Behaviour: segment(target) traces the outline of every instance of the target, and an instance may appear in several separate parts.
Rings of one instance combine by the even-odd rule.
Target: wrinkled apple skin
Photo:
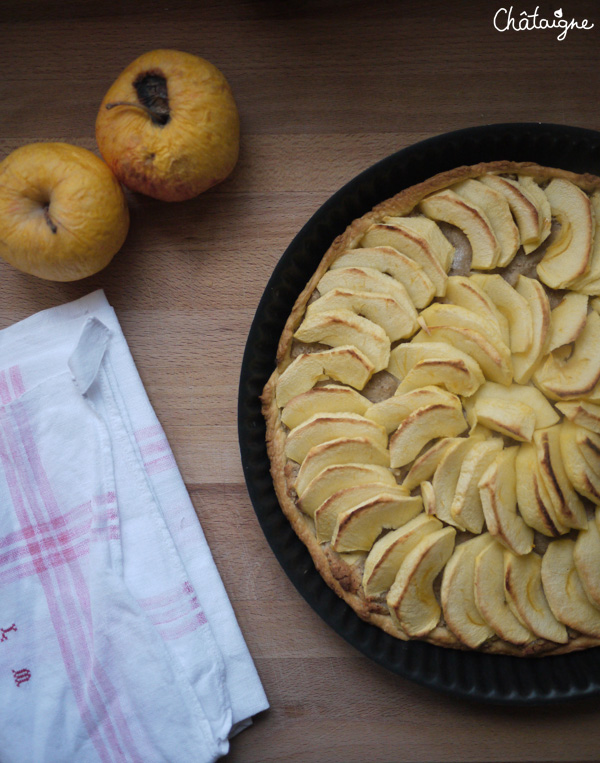
[[[73,281],[92,275],[106,266],[123,244],[129,228],[129,212],[121,186],[105,162],[86,149],[68,144],[47,142],[25,145],[12,152],[0,164],[0,256],[19,270],[48,280],[59,281]]]
[[[231,90],[223,74],[209,62],[194,55],[174,50],[156,50],[144,54],[128,66],[116,80],[103,99],[96,121],[96,138],[102,156],[121,182],[130,189],[164,201],[179,201],[193,198],[226,178],[232,171],[237,161],[239,150],[239,116]],[[156,123],[145,109],[127,105],[140,103],[134,83],[148,73],[163,76],[166,82],[170,115],[167,124]],[[116,101],[126,104],[107,108]]]

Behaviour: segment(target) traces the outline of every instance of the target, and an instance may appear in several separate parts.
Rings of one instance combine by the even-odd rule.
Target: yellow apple
[[[87,149],[63,143],[48,142],[25,145],[12,152],[0,163],[0,256],[19,270],[45,279],[57,281],[73,281],[92,275],[106,266],[123,244],[129,228],[129,214],[123,191],[108,165]]]
[[[237,161],[239,150],[239,116],[230,87],[222,73],[211,63],[194,55],[174,50],[149,51],[134,61],[120,74],[103,99],[96,119],[96,137],[101,154],[121,182],[130,189],[166,201],[179,201],[192,198],[225,179],[232,171]]]

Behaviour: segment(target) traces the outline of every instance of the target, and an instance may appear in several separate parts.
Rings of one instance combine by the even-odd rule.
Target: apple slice
[[[507,321],[509,332],[509,345],[512,353],[521,353],[526,352],[531,348],[533,332],[533,319],[528,300],[515,289],[499,274],[473,274],[470,279],[489,297],[499,312]]]
[[[514,216],[519,232],[521,243],[526,253],[530,253],[542,243],[542,232],[544,225],[542,214],[535,201],[527,192],[523,185],[514,180],[496,175],[488,174],[480,178],[481,182],[504,195]]]
[[[557,400],[580,398],[591,392],[600,380],[600,354],[598,350],[600,343],[600,315],[593,311],[588,316],[584,329],[575,342],[571,356],[565,361],[557,361],[553,355],[549,355],[547,360],[535,375],[535,382],[549,398]]]
[[[390,359],[387,371],[402,381],[408,375],[412,368],[422,361],[429,360],[438,360],[459,361],[466,367],[473,378],[480,378],[482,374],[479,364],[468,354],[445,342],[413,342],[407,343],[402,343],[393,348],[390,354]]]
[[[528,303],[532,318],[532,341],[529,349],[523,352],[513,352],[512,360],[515,381],[520,384],[526,384],[531,378],[543,356],[545,345],[550,323],[550,310],[549,301],[545,291],[539,281],[520,275],[517,281],[516,290]]]
[[[597,638],[600,637],[600,609],[594,606],[587,597],[576,568],[574,557],[575,541],[568,539],[562,539],[549,545],[543,557],[541,573],[543,586],[549,606],[557,620],[580,632]]]
[[[589,295],[596,295],[600,294],[600,192],[596,191],[591,195],[590,200],[593,212],[594,220],[594,238],[591,257],[588,270],[585,274],[576,281],[572,286],[576,291]]]
[[[497,307],[492,300],[474,280],[474,274],[470,277],[459,276],[455,275],[449,277],[445,297],[445,301],[470,310],[485,320],[490,321],[499,328],[503,342],[508,345],[510,341],[509,324],[507,318]],[[480,274],[484,278],[492,276]]]
[[[557,403],[556,408],[562,412],[566,418],[574,423],[600,435],[600,405],[596,405],[583,400],[579,401]]]
[[[496,634],[481,614],[475,600],[475,564],[478,554],[495,541],[488,533],[484,533],[457,546],[444,569],[440,594],[442,609],[446,624],[463,645],[475,650],[484,642]]]
[[[365,412],[365,417],[385,428],[388,434],[396,430],[401,423],[413,412],[424,406],[436,403],[442,403],[455,406],[457,410],[461,408],[461,402],[457,396],[438,387],[429,385],[401,394],[396,394],[377,403],[372,404]]]
[[[435,518],[421,513],[399,528],[388,533],[374,543],[365,561],[362,583],[365,594],[369,598],[375,598],[388,591],[393,583],[399,569],[407,555],[420,541],[426,535],[438,530],[442,529],[442,524]]]
[[[578,444],[582,455],[592,470],[596,475],[600,475],[600,437],[594,433],[588,430],[583,430],[578,437]]]
[[[477,363],[473,361],[467,362],[462,359],[449,360],[432,358],[417,362],[398,387],[398,392],[403,393],[418,389],[426,385],[437,385],[456,395],[468,397],[474,394],[480,386],[484,383],[485,379]]]
[[[552,212],[550,203],[544,191],[532,177],[521,175],[518,179],[518,185],[524,195],[534,203],[538,213],[540,232],[539,242],[535,248],[548,238],[551,232],[552,224]],[[526,246],[524,248],[525,253],[528,254],[532,251],[532,245]]]
[[[526,524],[538,532],[549,537],[556,537],[569,531],[559,518],[544,483],[540,470],[536,446],[527,442],[520,447],[516,459],[516,488],[518,509]]]
[[[435,471],[432,484],[435,500],[435,515],[444,522],[456,526],[460,529],[465,529],[451,513],[451,508],[455,495],[457,485],[463,462],[474,447],[483,440],[479,435],[474,437],[458,438],[456,442],[446,450]]]
[[[517,513],[516,488],[516,475],[515,464],[518,446],[512,446],[503,450],[498,454],[484,473],[479,483],[480,496],[488,531],[505,546],[516,554],[528,554],[533,547],[533,531]]]
[[[485,441],[475,443],[466,455],[462,463],[450,509],[450,514],[453,520],[452,524],[462,527],[466,530],[475,534],[481,533],[484,525],[484,515],[478,486],[482,476],[503,447],[502,439],[494,437]]]
[[[497,635],[505,641],[518,645],[523,645],[529,643],[535,638],[531,631],[522,624],[514,615],[506,599],[504,583],[504,547],[496,541],[485,545],[476,557],[474,568],[474,590],[475,602],[481,615]]]
[[[513,219],[509,205],[504,195],[475,179],[468,179],[452,186],[452,190],[467,201],[479,208],[484,212],[498,241],[500,252],[496,265],[500,267],[505,267],[512,261],[520,245],[520,238],[518,229]]]
[[[560,451],[566,474],[577,492],[584,496],[596,504],[600,506],[600,475],[596,474],[584,457],[581,451],[581,433],[586,431],[566,419],[560,426]]]
[[[357,348],[346,346],[318,352],[299,354],[283,372],[277,381],[276,390],[276,402],[281,409],[294,397],[311,389],[319,381],[329,378],[358,389],[363,389],[375,370],[370,360],[361,352]]]
[[[435,302],[422,311],[419,317],[428,327],[437,326],[452,326],[470,329],[484,334],[494,345],[505,344],[497,322],[484,318],[480,315],[466,308],[454,304]]]
[[[350,412],[363,415],[371,404],[369,400],[352,388],[340,385],[331,384],[319,387],[315,387],[290,399],[281,412],[281,421],[291,430],[316,413],[327,412]]]
[[[494,398],[502,400],[508,403],[521,402],[525,404],[535,412],[535,429],[548,427],[558,422],[560,418],[552,406],[535,386],[528,385],[512,384],[508,387],[489,381],[480,387],[474,397],[467,402],[474,405],[475,401]]]
[[[420,331],[412,341],[416,343],[431,342],[446,342],[472,357],[479,365],[485,377],[499,383],[509,385],[512,380],[512,364],[509,350],[503,342],[495,344],[481,333],[472,329],[453,326],[432,326],[426,331]]]
[[[345,289],[337,288],[329,291],[309,305],[306,311],[306,317],[311,318],[317,313],[325,312],[350,311],[369,320],[383,328],[391,342],[412,336],[417,331],[417,312],[412,302],[399,303],[391,296],[374,292],[362,292]]]
[[[434,581],[449,559],[454,548],[455,530],[449,527],[425,535],[413,549],[406,556],[387,595],[387,602],[393,622],[410,637],[419,638],[428,634],[439,622],[441,610],[433,590]]]
[[[349,509],[338,515],[331,542],[333,549],[340,553],[356,551],[370,551],[374,543],[384,530],[394,530],[402,526],[422,512],[423,506],[420,496],[395,497],[384,493]]]
[[[542,587],[542,579],[541,575],[542,561],[539,555],[533,552],[523,556],[518,556],[505,549],[504,556],[504,571],[506,599],[513,613],[521,623],[537,636],[561,644],[567,643],[569,639],[568,633],[564,625],[557,620],[551,610]],[[555,540],[550,547],[559,542]]]
[[[360,244],[365,247],[391,246],[414,260],[421,266],[432,282],[437,296],[444,296],[447,278],[446,271],[425,237],[403,225],[387,223],[374,223],[366,232]]]
[[[535,411],[525,403],[514,400],[510,401],[502,398],[486,397],[478,397],[474,404],[474,412],[477,422],[492,430],[500,433],[520,442],[531,441],[535,426]]]
[[[597,562],[600,558],[600,510],[596,509],[595,517],[588,521],[587,529],[581,530],[578,534],[573,551],[575,566],[580,580],[587,597],[594,606],[600,607],[600,566]]]
[[[420,484],[421,496],[423,504],[423,511],[429,516],[435,516],[436,512],[436,499],[434,490],[431,482],[425,481]]]
[[[383,328],[375,323],[349,310],[339,309],[340,310],[319,312],[306,316],[294,335],[296,339],[302,342],[326,344],[331,347],[347,346],[348,345],[356,347],[372,362],[375,372],[385,369],[389,363],[390,345],[390,340]]]
[[[372,464],[384,467],[389,467],[389,452],[377,445],[367,437],[344,437],[326,441],[311,448],[303,461],[295,481],[295,489],[298,494],[302,494],[312,480],[327,467],[337,464],[347,464],[351,463]]]
[[[319,506],[335,493],[348,487],[375,482],[392,486],[397,484],[393,474],[387,467],[369,464],[335,464],[326,467],[312,479],[298,497],[298,506],[306,514],[313,517]]]
[[[563,464],[560,441],[561,425],[557,425],[552,427],[535,431],[534,442],[536,446],[541,475],[555,509],[560,522],[567,527],[578,529],[588,526],[585,509],[579,497],[573,488]]]
[[[388,217],[384,218],[384,222],[396,225],[409,231],[417,234],[425,240],[432,251],[441,264],[446,273],[452,266],[455,250],[453,244],[444,236],[437,223],[422,215],[412,215],[408,217]]]
[[[333,290],[338,289],[362,292],[369,292],[388,295],[394,299],[398,304],[409,307],[413,304],[405,287],[399,281],[375,268],[353,266],[327,270],[317,284],[318,293],[322,296]]]
[[[427,306],[435,295],[435,288],[430,278],[416,261],[393,248],[388,246],[362,248],[348,250],[342,253],[331,265],[331,269],[359,267],[375,269],[392,277],[403,285],[415,307],[419,309]]]
[[[551,206],[553,216],[557,218],[561,226],[558,235],[548,248],[537,267],[537,273],[541,281],[551,288],[558,289],[566,288],[579,278],[587,273],[590,264],[593,244],[595,223],[593,211],[589,197],[579,188],[569,181],[561,178],[554,178],[546,188],[545,192]]]
[[[314,516],[316,537],[319,543],[330,542],[336,525],[338,515],[349,509],[359,505],[366,501],[376,498],[383,494],[398,498],[402,498],[408,495],[407,491],[399,485],[393,486],[383,483],[374,482],[365,484],[352,486],[338,491],[329,497],[315,512]]]
[[[490,269],[495,267],[501,254],[500,244],[493,231],[490,221],[482,208],[469,202],[450,189],[445,189],[425,198],[421,201],[420,208],[423,213],[434,220],[446,222],[462,230],[469,241],[472,250],[471,265],[472,269]]]
[[[565,345],[575,342],[585,327],[587,319],[588,296],[574,292],[568,292],[557,306],[550,313],[550,328],[546,350],[550,352]]]
[[[286,457],[300,464],[312,448],[321,443],[343,437],[367,437],[382,449],[386,449],[388,442],[387,433],[383,427],[364,417],[353,413],[317,413],[289,432],[285,446],[285,453]]]
[[[452,437],[462,433],[468,427],[461,408],[457,408],[454,404],[440,403],[434,403],[418,409],[404,419],[398,428],[391,436],[389,441],[390,461],[392,468],[398,468],[413,461],[425,445],[431,440],[439,437],[448,436]]]
[[[410,492],[420,484],[431,478],[444,455],[453,444],[459,441],[459,438],[449,437],[444,437],[436,442],[414,461],[403,482],[403,486]]]

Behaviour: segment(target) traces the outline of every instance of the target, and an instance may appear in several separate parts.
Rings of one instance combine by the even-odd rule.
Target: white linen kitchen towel
[[[247,725],[251,716],[269,706],[170,448],[144,390],[117,319],[101,290],[74,302],[44,311],[0,332],[0,762],[127,761],[179,763],[213,761],[227,752],[230,736]]]

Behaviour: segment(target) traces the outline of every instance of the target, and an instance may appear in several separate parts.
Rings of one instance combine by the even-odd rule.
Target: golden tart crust
[[[585,225],[591,226],[591,238],[595,233],[593,204],[587,218],[561,214],[562,194],[584,194],[583,206],[600,188],[600,178],[527,163],[502,161],[461,167],[440,174],[397,194],[354,221],[331,245],[293,307],[279,341],[275,369],[263,391],[262,404],[267,426],[267,446],[275,489],[281,508],[307,549],[324,581],[364,620],[400,639],[418,638],[441,646],[523,656],[565,653],[600,644],[600,554],[600,539],[594,513],[600,499],[595,493],[594,451],[600,452],[600,434],[593,431],[595,407],[588,394],[596,387],[596,375],[590,377],[594,383],[578,390],[578,378],[572,379],[563,368],[570,358],[585,354],[585,347],[577,349],[582,327],[576,337],[568,335],[574,319],[559,327],[560,313],[550,313],[566,294],[587,294],[561,310],[583,313],[591,343],[599,314],[590,306],[596,294],[595,278],[588,275],[593,256],[593,241],[585,242]],[[364,291],[378,291],[375,287],[354,288],[337,290],[324,312],[307,308],[324,296],[316,288],[338,258],[362,247],[381,250],[382,241],[372,232],[397,218],[412,219],[430,220],[454,253],[449,259],[438,247],[438,263],[419,262],[418,275],[430,268],[433,294],[417,309],[409,298],[404,320],[411,324],[399,339],[387,340],[378,324],[367,349],[377,345],[377,358],[364,374],[365,354],[352,340],[341,349],[355,355],[350,381],[336,380],[335,359],[313,373],[315,381],[297,391],[293,384],[285,393],[279,380],[298,356],[335,350],[337,341],[328,337],[341,309],[345,321],[353,327],[345,336],[360,338],[365,315],[380,324],[401,299],[396,296],[385,304],[379,298],[365,302]],[[464,309],[447,309],[445,272],[481,287],[481,276],[500,275],[515,285],[520,274],[527,279],[523,293],[543,291],[549,299],[544,319],[543,340],[536,362],[528,372],[516,361],[527,396],[503,400],[501,422],[494,420],[499,405],[477,391],[508,388],[513,381],[514,348],[509,351],[510,378],[485,363],[487,356],[473,363],[463,355],[468,343],[456,353],[452,333],[443,327],[457,320],[462,332],[476,331]],[[396,387],[406,382],[400,373],[388,374],[389,349],[422,341],[437,341],[437,333],[457,356],[457,380],[415,386],[408,382],[408,392],[421,390],[425,406],[411,409],[420,413],[428,406],[437,423],[423,448],[418,429],[410,421],[410,409],[392,412],[386,407],[367,410],[368,425],[383,429],[384,442],[371,443],[369,431],[364,429],[365,397],[371,406],[396,397]],[[327,404],[313,402],[322,417],[351,419],[356,431],[353,441],[369,439],[369,465],[353,463],[350,449],[341,461],[350,467],[339,467],[334,457],[321,461],[325,468],[309,475],[311,465],[300,466],[314,441],[303,444],[298,423],[306,413],[294,413],[288,401],[308,390],[325,385],[350,401],[352,387],[360,393],[348,406],[345,402],[327,414]],[[461,519],[460,513],[451,514],[440,493],[456,490],[456,479],[448,488],[441,476],[436,486],[435,469],[425,470],[426,480],[410,483],[402,497],[402,483],[418,457],[447,438],[460,472],[462,461],[470,456],[487,465],[478,487],[485,521],[479,529],[476,519]],[[492,208],[487,216],[469,196],[473,189],[464,181],[483,180],[486,187],[499,194],[498,180],[525,184],[527,198],[537,203],[537,209],[550,209],[548,197],[552,200],[552,232],[547,218],[544,233],[540,216],[540,242],[526,243],[527,221],[518,219],[518,211],[510,204],[511,218],[509,235],[486,238],[488,226],[498,233],[503,225]],[[336,489],[355,489],[364,507],[379,514],[365,548],[337,551],[332,547],[331,526],[321,538],[314,516]],[[533,518],[513,505],[511,519],[495,514],[498,502],[515,503],[515,496],[504,496],[505,486],[510,485],[517,458],[551,464],[550,482],[539,477],[533,488],[546,491],[546,504],[564,509],[564,514]],[[391,549],[392,531],[400,535],[408,526],[416,539],[410,550],[404,552],[392,583],[388,569],[386,590],[366,595],[364,567],[373,543],[387,537]],[[494,574],[495,590],[488,586],[473,595],[473,569],[495,571],[503,565],[500,583]],[[534,591],[534,603],[545,611],[538,623],[520,608],[523,591],[530,585]],[[575,237],[579,246],[589,245],[589,260],[583,264],[573,259],[557,260]],[[482,324],[494,348],[509,348],[505,326]],[[579,461],[568,460],[566,475],[559,454],[559,433],[565,429],[565,442],[576,448]],[[462,232],[457,232],[457,221],[447,216],[446,207],[458,204],[466,201],[467,219]],[[465,395],[448,388],[465,376],[470,380]],[[541,393],[545,405],[529,407],[529,396]],[[359,513],[345,511],[346,531],[351,521],[360,522]],[[370,495],[368,484],[382,482],[380,491]],[[486,607],[488,587],[495,597],[492,609]],[[382,454],[387,437],[392,466]],[[579,462],[582,470],[574,489],[569,476],[578,474]],[[514,246],[509,242],[516,228],[521,236]],[[445,278],[435,283],[440,262]],[[299,470],[303,479],[301,496],[297,492]],[[339,519],[333,540],[342,538]],[[404,252],[412,260],[409,241]],[[551,338],[555,345],[552,354],[548,349]],[[322,447],[313,460],[317,464],[321,456]],[[552,258],[544,253],[554,245]],[[494,361],[503,369],[503,357]],[[584,482],[591,472],[592,486]],[[450,470],[450,455],[444,462]],[[475,217],[486,218],[487,226]],[[423,235],[423,224],[416,233]],[[386,278],[392,277],[381,267]],[[426,369],[420,378],[427,379]]]

